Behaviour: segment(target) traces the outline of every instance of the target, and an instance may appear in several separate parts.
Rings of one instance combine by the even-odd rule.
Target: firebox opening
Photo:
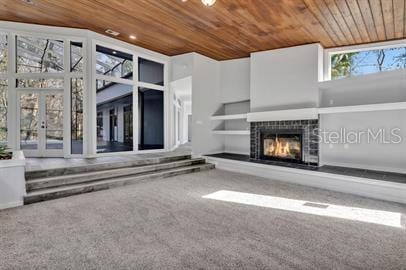
[[[302,131],[280,131],[282,130],[274,131],[267,130],[261,132],[261,159],[276,160],[292,162],[302,162]]]

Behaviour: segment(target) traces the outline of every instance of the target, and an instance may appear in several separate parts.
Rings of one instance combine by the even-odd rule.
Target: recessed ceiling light
[[[112,51],[113,54],[117,54],[117,52],[116,51]]]
[[[204,5],[206,6],[210,6],[215,5],[213,4],[217,1],[215,0],[201,0]]]
[[[112,29],[107,29],[105,32],[110,35],[115,36],[121,35],[120,34],[120,33],[116,31],[110,30]]]
[[[137,39],[138,38],[134,35],[130,35],[129,38],[133,40]]]

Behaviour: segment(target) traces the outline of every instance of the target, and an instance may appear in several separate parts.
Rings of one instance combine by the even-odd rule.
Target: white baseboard
[[[210,157],[206,157],[208,161],[215,164],[216,168],[224,170],[257,176],[279,181],[315,187],[330,190],[352,194],[377,199],[406,204],[406,184],[397,183],[349,176],[328,173],[315,171],[298,169],[285,167],[247,162]]]
[[[22,206],[24,205],[24,202],[22,201],[19,201],[15,202],[11,202],[3,204],[0,204],[0,210],[6,209],[8,208],[12,208]]]

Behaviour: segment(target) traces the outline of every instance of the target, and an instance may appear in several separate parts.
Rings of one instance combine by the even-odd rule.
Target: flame
[[[276,156],[281,157],[287,157],[291,155],[290,148],[291,148],[289,142],[284,143],[280,141],[278,137],[277,136],[275,140],[265,140],[265,154],[268,155]]]

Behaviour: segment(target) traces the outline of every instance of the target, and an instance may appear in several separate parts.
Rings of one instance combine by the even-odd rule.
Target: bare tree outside
[[[63,41],[48,39],[37,38],[26,36],[17,36],[16,41],[16,67],[17,73],[62,73],[64,70],[64,45]],[[20,136],[21,142],[26,148],[37,147],[38,140],[39,116],[39,105],[40,93],[28,93],[20,95]],[[46,133],[47,147],[61,147],[63,139],[63,95],[59,94],[46,94],[46,121],[45,125],[47,129]],[[25,88],[42,89],[63,89],[64,85],[64,81],[62,77],[60,78],[53,78],[17,79],[16,83],[16,87],[21,89]]]
[[[398,48],[392,48],[346,53],[332,55],[331,60],[331,77],[333,80],[343,78],[361,75],[381,72],[406,68],[406,47],[402,47]]]
[[[8,80],[0,80],[0,145],[7,144],[7,113],[8,105],[7,101],[8,97]],[[4,73],[7,72],[8,56],[8,51],[7,47],[8,45],[7,40],[7,36],[3,34],[0,34],[0,73]]]

